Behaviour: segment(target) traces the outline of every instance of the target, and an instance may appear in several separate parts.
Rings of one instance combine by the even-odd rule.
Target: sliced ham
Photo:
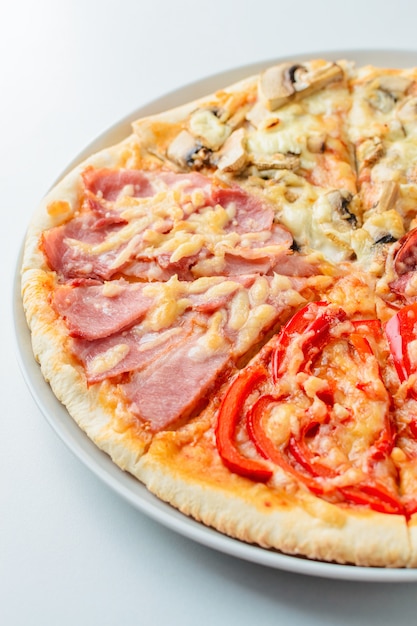
[[[414,271],[410,271],[403,274],[399,276],[389,283],[390,290],[402,298],[406,302],[410,304],[417,301],[416,276]]]
[[[307,257],[297,254],[290,254],[282,254],[276,261],[272,268],[271,272],[287,276],[300,277],[307,277],[316,275],[320,273],[320,269],[319,265],[311,260]]]
[[[267,240],[266,245],[277,244],[275,245],[280,245],[286,248],[291,248],[294,242],[293,237],[289,230],[283,226],[276,223],[272,223],[270,231],[270,238]]]
[[[274,213],[271,207],[255,196],[237,186],[222,187],[207,177],[195,172],[185,174],[163,171],[156,173],[126,170],[95,169],[90,167],[83,172],[84,194],[81,213],[69,222],[45,232],[42,241],[42,246],[49,265],[64,280],[83,278],[110,280],[117,273],[149,280],[166,280],[175,274],[182,280],[193,280],[196,276],[207,275],[193,272],[195,266],[202,265],[215,251],[210,248],[216,244],[209,241],[198,251],[171,263],[171,254],[164,251],[164,238],[175,226],[175,220],[186,221],[192,213],[220,205],[229,211],[231,218],[225,229],[226,233],[234,231],[241,235],[242,245],[226,251],[224,274],[266,273],[279,262],[277,255],[289,250],[292,244],[292,235],[283,227],[273,223]],[[172,202],[184,203],[184,213],[177,218],[149,213],[131,212],[132,223],[128,222],[122,207],[114,203],[124,194],[137,197],[151,197],[160,190],[162,188],[180,190]],[[161,234],[162,240],[152,249],[145,233],[153,231]],[[223,271],[219,266],[216,272],[219,276]],[[268,247],[268,252],[261,249]]]
[[[103,201],[98,201],[96,197],[91,196],[87,196],[85,202],[87,209],[97,216],[97,220],[95,224],[95,229],[99,229],[107,226],[113,224],[127,224],[127,220],[122,217],[117,211],[109,210],[107,201],[104,205]]]
[[[229,363],[229,355],[225,352],[211,354],[202,360],[193,358],[193,349],[197,344],[200,334],[193,334],[183,343],[170,351],[162,358],[152,362],[150,366],[134,373],[129,383],[119,385],[131,406],[131,410],[142,420],[149,423],[151,430],[155,432],[164,429],[189,416],[192,411],[205,402],[206,395],[227,367]]]
[[[213,199],[215,204],[219,204],[226,209],[232,205],[234,216],[230,224],[229,229],[240,233],[257,232],[265,230],[271,230],[274,217],[274,213],[273,209],[257,197],[248,193],[236,185],[232,187],[213,187]]]
[[[203,192],[204,197],[209,206],[213,204],[212,191],[212,184],[211,179],[197,172],[181,173],[177,173],[170,171],[163,171],[157,174],[156,178],[162,181],[170,188],[180,188],[185,194],[191,194],[196,190]]]
[[[225,276],[242,275],[252,274],[253,275],[263,275],[269,272],[273,264],[271,258],[263,256],[248,258],[239,254],[230,254],[226,253],[224,259],[224,263],[220,273]]]
[[[173,262],[170,261],[170,255],[166,254],[161,254],[157,256],[157,262],[161,269],[166,271],[170,276],[177,275],[179,280],[188,281],[193,280],[192,268],[201,255],[198,253],[183,257],[179,261]]]
[[[109,251],[105,254],[97,255],[91,253],[87,248],[102,244],[107,238],[124,226],[118,222],[114,223],[112,219],[103,221],[92,214],[85,214],[62,225],[53,228],[45,232],[42,237],[41,246],[46,257],[49,267],[65,279],[84,278],[110,279],[117,270],[111,266],[121,251],[122,246]]]
[[[163,269],[155,259],[142,259],[140,260],[136,260],[128,264],[123,270],[124,276],[150,281],[167,282],[175,273],[172,268]],[[185,278],[181,277],[179,278],[183,279]]]
[[[145,316],[155,301],[155,297],[144,294],[148,283],[130,283],[121,279],[102,284],[95,281],[82,281],[80,285],[71,283],[59,286],[55,291],[52,304],[55,309],[64,319],[72,337],[82,338],[91,341],[105,338],[118,333],[139,323]],[[213,291],[222,279],[210,281],[201,292],[189,294],[185,283],[180,297],[188,298],[189,304],[185,310],[191,308],[195,311],[205,313],[212,313],[228,304],[237,290],[244,284],[250,284],[250,277],[245,277],[241,279],[237,278],[228,285],[227,290],[221,293]],[[158,283],[154,283],[154,289],[158,290]]]
[[[121,194],[127,190],[129,195],[135,197],[150,197],[155,193],[150,176],[139,170],[114,170],[105,168],[97,169],[90,167],[83,172],[82,176],[85,189],[89,191],[93,194],[109,201],[115,201]]]
[[[54,295],[53,305],[57,312],[64,318],[72,336],[92,340],[107,337],[131,326],[143,318],[153,303],[153,299],[143,294],[144,284],[130,284],[122,280],[102,285],[83,285],[77,286],[67,285],[59,286]]]
[[[73,340],[73,353],[81,362],[85,369],[87,380],[91,384],[128,372],[142,369],[146,367],[154,360],[161,357],[176,345],[185,340],[190,331],[188,326],[151,333],[142,333],[136,328],[101,339],[90,341],[79,339]]]

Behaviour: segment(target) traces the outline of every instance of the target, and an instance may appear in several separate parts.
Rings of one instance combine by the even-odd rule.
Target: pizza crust
[[[194,428],[192,424],[182,432],[160,434],[155,438],[146,454],[141,458],[135,474],[155,495],[171,504],[184,513],[231,537],[266,548],[313,559],[366,566],[385,567],[407,567],[410,563],[410,546],[406,521],[403,516],[385,515],[370,511],[356,511],[351,508],[338,507],[313,496],[304,489],[289,493],[284,488],[264,486],[228,472],[222,463],[213,444],[213,429],[210,425],[205,432],[200,422]],[[211,419],[206,415],[206,426]]]
[[[79,426],[98,447],[110,455],[114,462],[123,469],[127,467],[134,468],[137,460],[147,448],[149,437],[116,400],[112,400],[111,389],[106,389],[106,385],[88,387],[81,367],[74,361],[66,347],[68,340],[65,326],[48,303],[50,277],[42,270],[32,270],[23,285],[23,295],[26,314],[30,324],[33,350],[35,357],[40,364],[43,376],[50,385],[55,395],[65,406],[69,413]]]

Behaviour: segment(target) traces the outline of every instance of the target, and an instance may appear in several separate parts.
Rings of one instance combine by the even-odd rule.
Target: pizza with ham
[[[350,61],[313,60],[303,63],[281,63],[218,92],[164,113],[135,121],[127,139],[92,156],[72,170],[48,193],[31,221],[25,245],[22,273],[22,295],[35,355],[53,391],[85,433],[121,467],[181,512],[234,538],[288,554],[332,562],[381,567],[417,567],[417,69],[358,68]]]

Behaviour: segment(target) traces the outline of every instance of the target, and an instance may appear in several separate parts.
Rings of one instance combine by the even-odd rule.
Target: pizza
[[[26,238],[22,271],[22,296],[35,354],[47,383],[83,431],[124,470],[132,474],[154,494],[192,518],[238,540],[285,553],[323,561],[378,567],[417,567],[417,69],[360,68],[348,60],[313,59],[304,63],[283,62],[220,91],[165,112],[134,121],[130,135],[118,144],[90,156],[53,187],[32,218]]]

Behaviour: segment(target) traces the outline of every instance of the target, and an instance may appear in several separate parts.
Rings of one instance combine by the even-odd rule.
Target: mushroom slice
[[[394,181],[385,181],[382,185],[382,189],[380,197],[375,209],[378,213],[382,213],[389,210],[393,208],[397,200],[399,192],[399,185]]]
[[[394,107],[396,102],[403,97],[413,82],[409,77],[392,74],[386,74],[378,77],[371,81],[368,86],[369,93],[366,99],[373,108],[383,113],[389,113]]]
[[[291,101],[298,101],[320,90],[326,86],[332,83],[343,79],[344,73],[341,67],[334,63],[329,65],[324,68],[314,72],[310,75],[305,67],[297,64],[285,63],[269,68],[261,74],[259,85],[260,93],[269,110],[274,110]]]
[[[307,137],[306,145],[308,149],[311,153],[318,154],[323,152],[325,148],[325,145],[327,137],[326,133],[313,133]]]
[[[220,158],[217,165],[220,170],[227,172],[237,172],[242,170],[246,165],[248,161],[248,157],[244,143],[245,133],[242,127],[231,134],[224,144],[220,153]]]
[[[349,209],[349,205],[353,198],[352,194],[348,191],[343,189],[341,190],[333,190],[327,193],[326,197],[335,214],[340,218],[348,222],[354,229],[357,225],[357,218],[355,214]]]
[[[344,77],[343,69],[335,63],[333,63],[329,66],[325,67],[325,68],[314,73],[308,83],[306,87],[302,88],[298,91],[296,91],[295,98],[297,101],[306,97],[319,91],[331,83],[341,81]]]
[[[270,156],[261,155],[263,156],[251,155],[250,159],[252,163],[259,171],[272,170],[276,169],[281,170],[285,169],[292,170],[299,168],[300,164],[300,157],[292,154],[286,154],[276,153]]]
[[[290,100],[296,91],[292,80],[294,64],[290,63],[283,63],[269,68],[262,73],[259,82],[259,88],[261,96],[269,110],[274,110],[280,107]]]
[[[385,210],[383,213],[373,213],[365,222],[363,226],[364,230],[367,231],[372,238],[375,244],[382,244],[393,243],[402,237],[404,233],[404,227],[402,218],[395,209]]]
[[[360,143],[356,148],[356,153],[357,159],[361,168],[365,167],[369,167],[377,163],[384,154],[384,146],[380,138],[376,137],[367,139]]]
[[[373,89],[366,98],[369,104],[374,110],[378,110],[382,113],[388,113],[394,108],[395,104],[395,97],[389,92],[382,89]]]
[[[167,156],[168,158],[182,167],[189,165],[192,156],[200,147],[193,135],[186,130],[182,130],[171,143],[167,151]]]
[[[417,121],[417,96],[412,96],[404,99],[397,109],[397,115],[399,119],[402,123],[412,123]]]
[[[404,94],[411,85],[413,81],[409,78],[405,76],[389,74],[378,77],[374,82],[375,86],[384,91],[390,93],[396,100],[400,96]]]

